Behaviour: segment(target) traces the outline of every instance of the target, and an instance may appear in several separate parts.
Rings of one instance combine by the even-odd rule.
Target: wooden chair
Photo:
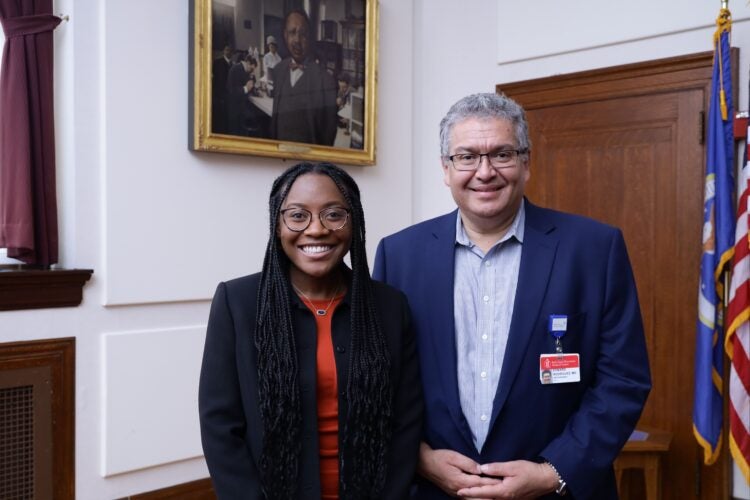
[[[661,463],[662,457],[669,449],[672,437],[670,432],[643,427],[637,430],[648,433],[646,439],[640,440],[631,439],[625,445],[615,462],[614,466],[619,493],[622,498],[626,498],[623,489],[622,477],[625,469],[638,469],[643,470],[646,493],[645,500],[661,500]]]

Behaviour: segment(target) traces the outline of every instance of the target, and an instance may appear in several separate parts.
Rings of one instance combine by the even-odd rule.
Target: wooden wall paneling
[[[58,500],[75,500],[75,338],[61,338],[27,342],[15,342],[0,344],[0,388],[5,394],[2,410],[2,437],[4,451],[19,446],[24,448],[15,452],[6,460],[2,461],[4,471],[0,471],[0,498],[54,498]],[[32,400],[29,414],[21,414],[25,400],[14,393],[21,394],[26,391]],[[34,441],[31,446],[16,441],[27,437]],[[18,496],[18,488],[25,488],[31,496]],[[29,424],[34,430],[26,435],[24,428]],[[2,493],[4,488],[9,488],[10,492]],[[22,476],[13,476],[19,470]]]
[[[119,500],[215,500],[216,496],[211,483],[211,479],[206,478],[153,491],[134,495]]]

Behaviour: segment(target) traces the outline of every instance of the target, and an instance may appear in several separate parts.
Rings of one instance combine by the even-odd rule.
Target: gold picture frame
[[[308,12],[301,7],[302,0],[238,0],[234,3],[214,0],[190,0],[190,73],[189,148],[196,151],[243,154],[299,160],[324,161],[355,165],[371,165],[375,163],[377,80],[378,10],[377,0],[329,0],[311,3],[317,6],[317,12]],[[331,92],[335,92],[335,118],[331,114]],[[263,59],[271,51],[278,62]],[[295,73],[303,75],[295,83],[290,83]],[[300,43],[299,32],[305,33],[304,43]],[[238,86],[246,78],[253,80]],[[333,135],[332,119],[337,127]]]

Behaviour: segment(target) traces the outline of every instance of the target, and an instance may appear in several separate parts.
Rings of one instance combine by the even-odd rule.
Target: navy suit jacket
[[[435,449],[452,449],[482,463],[516,460],[551,461],[568,484],[570,494],[577,499],[617,499],[612,463],[636,424],[650,389],[650,375],[641,316],[632,272],[621,231],[586,218],[537,207],[526,201],[526,214],[524,239],[514,308],[505,357],[493,405],[489,433],[482,449],[477,451],[460,404],[457,377],[453,299],[455,232],[457,211],[408,228],[382,240],[377,248],[373,276],[404,291],[410,302],[417,334],[425,402],[425,442]],[[564,352],[580,354],[581,382],[545,385],[540,382],[540,354],[555,353],[555,343],[547,328],[548,317],[554,314],[568,315],[567,332],[563,339]],[[417,498],[448,498],[441,490],[424,480],[418,486]]]

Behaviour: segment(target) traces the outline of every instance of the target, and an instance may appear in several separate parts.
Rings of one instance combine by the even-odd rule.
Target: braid
[[[274,182],[269,203],[270,221],[270,235],[265,255],[257,301],[258,307],[255,341],[258,354],[258,375],[260,412],[264,428],[260,472],[265,496],[269,499],[295,498],[298,484],[298,462],[300,453],[301,405],[297,376],[298,371],[287,276],[288,263],[276,237],[279,209],[297,175],[281,176]]]
[[[379,498],[385,482],[387,449],[391,434],[392,394],[390,379],[390,358],[377,315],[365,247],[365,221],[358,190],[352,179],[342,170],[343,175],[330,175],[352,209],[353,234],[350,250],[352,269],[351,298],[351,354],[346,392],[349,410],[344,428],[343,482],[343,497],[356,499]],[[347,181],[353,185],[354,189],[344,187]]]
[[[346,392],[348,411],[345,421],[340,459],[342,466],[342,499],[372,499],[380,497],[386,479],[386,458],[391,435],[392,401],[392,387],[390,379],[390,357],[377,315],[365,247],[365,221],[358,187],[352,178],[340,168],[328,163],[301,163],[290,168],[274,182],[269,203],[270,221],[270,235],[264,260],[258,297],[258,314],[255,343],[258,353],[258,366],[260,407],[264,428],[263,450],[260,463],[262,484],[267,499],[294,498],[297,492],[299,457],[301,449],[301,404],[297,377],[298,371],[289,297],[288,262],[276,236],[280,210],[290,188],[299,176],[309,173],[322,174],[331,178],[343,195],[351,211],[352,237],[350,252],[352,268],[350,288],[351,292],[351,352]]]

